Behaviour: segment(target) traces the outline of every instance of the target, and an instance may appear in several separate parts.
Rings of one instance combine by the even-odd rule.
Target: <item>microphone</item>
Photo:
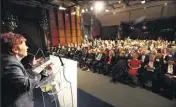
[[[52,55],[59,57],[60,63],[61,61],[61,66],[64,66],[64,64],[60,56],[60,55],[55,52],[53,52]]]

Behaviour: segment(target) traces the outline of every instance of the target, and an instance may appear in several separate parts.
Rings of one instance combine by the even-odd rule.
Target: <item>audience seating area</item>
[[[119,82],[132,85],[135,87],[138,86],[142,88],[151,89],[152,92],[157,93],[164,93],[168,98],[172,100],[176,95],[176,46],[175,41],[157,40],[133,40],[129,39],[123,40],[104,40],[98,39],[100,40],[85,40],[80,44],[68,44],[67,46],[63,46],[59,45],[54,47],[48,47],[48,54],[58,55],[62,57],[69,58],[78,61],[78,67],[84,71],[90,71],[96,73],[102,74],[111,77],[111,82],[114,83]]]

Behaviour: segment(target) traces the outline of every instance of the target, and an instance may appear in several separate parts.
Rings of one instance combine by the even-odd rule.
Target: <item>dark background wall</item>
[[[118,31],[118,25],[116,26],[102,26],[101,29],[101,38],[104,39],[116,39],[116,38]]]
[[[5,17],[5,15],[7,12],[14,15],[18,17],[18,27],[13,31],[16,33],[22,34],[27,40],[27,44],[29,48],[29,52],[34,53],[36,52],[38,48],[39,48],[43,49],[44,39],[41,35],[42,35],[42,31],[41,31],[39,23],[41,16],[41,8],[37,7],[30,7],[22,5],[11,3],[6,3],[6,2],[2,5],[4,5],[2,8],[2,21]],[[4,26],[3,28],[2,26],[1,31],[2,33],[7,31]]]
[[[91,13],[84,13],[82,14],[83,18],[84,29],[83,34],[84,36],[87,35],[89,39],[100,37],[101,24],[97,18],[96,16]],[[91,30],[92,27],[92,32]],[[91,21],[92,19],[92,23]]]
[[[130,22],[121,22],[120,27],[121,25],[121,33],[122,31],[121,38],[123,39],[129,37],[133,39],[158,39],[159,37],[163,39],[172,40],[176,39],[176,17],[171,17],[167,18],[163,18],[150,20],[145,20],[139,23],[135,24],[134,25],[134,21]],[[118,33],[118,26],[120,25],[115,25],[117,26],[102,26],[101,29],[101,35],[102,39],[109,39],[111,37],[117,37]],[[145,29],[143,28],[144,24],[146,28]],[[110,36],[111,35],[113,36]]]

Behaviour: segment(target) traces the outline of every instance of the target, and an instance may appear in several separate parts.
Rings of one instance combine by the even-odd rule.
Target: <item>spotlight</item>
[[[85,11],[83,8],[81,12],[84,13]]]
[[[132,30],[135,28],[132,26],[129,28]]]
[[[145,25],[141,28],[146,29],[147,29],[147,27]]]
[[[59,10],[66,10],[66,8],[61,6],[59,6]]]
[[[93,10],[93,7],[91,7],[90,10]]]
[[[166,6],[167,4],[168,3],[163,4]]]
[[[75,12],[70,13],[73,15],[74,15],[77,13]]]
[[[142,3],[140,4],[145,4],[145,0],[144,0],[140,2]]]
[[[109,12],[109,10],[107,9],[104,11]]]
[[[104,2],[100,1],[96,1],[98,2],[95,2],[94,7],[97,12],[99,12],[103,10],[104,6]]]
[[[122,1],[119,1],[119,5],[121,2]]]

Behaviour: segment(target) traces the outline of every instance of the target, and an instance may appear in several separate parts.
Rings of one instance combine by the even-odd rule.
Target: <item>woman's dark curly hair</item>
[[[12,50],[13,48],[17,48],[18,46],[19,45],[26,41],[26,40],[23,35],[19,34],[11,33],[13,32],[7,32],[9,33],[4,33],[0,35],[1,41],[1,53],[4,54],[12,54]]]

